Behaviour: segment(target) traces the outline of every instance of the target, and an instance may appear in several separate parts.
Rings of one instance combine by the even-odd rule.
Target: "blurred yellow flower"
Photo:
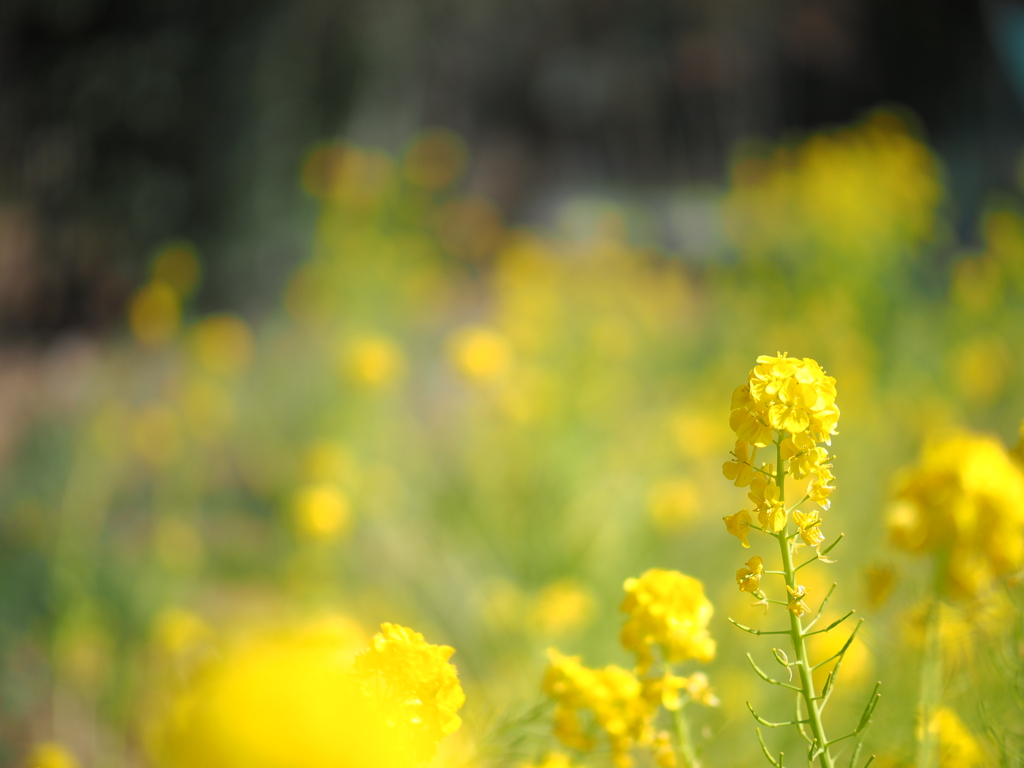
[[[549,664],[542,683],[542,690],[554,699],[556,706],[554,718],[556,735],[563,744],[572,749],[586,751],[594,746],[593,738],[587,734],[582,715],[589,712],[595,723],[608,736],[615,765],[624,768],[631,765],[630,751],[636,744],[650,744],[653,738],[652,719],[655,711],[644,697],[640,681],[626,670],[612,664],[598,671],[582,666],[579,657],[566,657],[554,649],[548,649]]]
[[[155,763],[174,768],[215,765],[225,768],[322,768],[325,764],[356,768],[407,768],[416,762],[410,750],[412,725],[394,705],[366,691],[352,668],[357,647],[346,624],[318,621],[297,629],[238,641],[194,675],[169,699],[166,710],[151,722],[148,741]],[[412,670],[395,669],[395,675],[408,675]]]
[[[470,326],[458,330],[452,334],[449,340],[449,354],[456,368],[470,380],[485,382],[495,381],[508,373],[512,364],[512,350],[506,338],[496,330],[481,326]]]
[[[222,314],[210,316],[200,321],[192,330],[194,347],[197,360],[208,372],[229,377],[241,373],[249,366],[253,352],[254,341],[252,332],[243,320],[233,315]]]
[[[979,768],[990,764],[988,757],[976,738],[952,709],[943,707],[935,711],[927,725],[928,731],[936,738],[938,746],[938,768]]]
[[[649,490],[647,500],[650,513],[656,527],[662,530],[675,530],[683,527],[693,519],[697,512],[699,503],[697,487],[690,478],[672,478],[657,482]]]
[[[595,605],[593,594],[573,579],[564,579],[546,585],[536,597],[529,615],[529,624],[539,635],[558,637],[587,624],[593,616]]]
[[[153,281],[144,286],[134,295],[129,306],[128,317],[130,328],[135,338],[141,343],[148,346],[160,346],[168,343],[176,336],[181,323],[181,311],[179,297],[169,285],[160,281]]]
[[[895,545],[909,552],[939,552],[943,570],[940,575],[948,595],[955,597],[970,597],[987,588],[995,578],[1008,576],[1024,564],[1024,474],[996,439],[983,435],[955,433],[928,442],[924,447],[918,464],[903,471],[895,480],[894,503],[889,512],[889,535]]]
[[[374,696],[380,698],[389,712],[409,729],[415,754],[424,759],[432,756],[438,742],[461,727],[462,721],[457,713],[466,700],[454,666],[448,661],[454,652],[452,647],[432,645],[426,642],[422,634],[400,625],[385,623],[371,641],[370,648],[356,655],[355,671]]]
[[[79,768],[79,762],[69,750],[60,744],[52,742],[46,742],[35,745],[27,757],[24,768]]]
[[[910,134],[900,117],[888,112],[877,112],[855,127],[812,136],[795,147],[781,147],[769,156],[751,156],[740,159],[733,168],[733,184],[724,206],[727,234],[749,259],[775,257],[808,261],[810,256],[821,268],[840,269],[850,278],[862,283],[937,234],[938,210],[943,194],[937,160],[925,145]]]
[[[653,647],[659,646],[668,662],[677,662],[693,659],[706,662],[715,658],[715,644],[708,633],[707,626],[713,613],[713,607],[706,597],[700,581],[676,571],[651,569],[638,578],[627,579],[624,585],[627,595],[620,609],[629,615],[621,633],[621,642],[626,649],[636,654],[639,672],[646,672],[654,662]]]
[[[339,487],[331,483],[319,483],[306,486],[298,490],[292,500],[292,513],[298,529],[305,536],[315,539],[327,539],[336,537],[345,533],[351,524],[351,510],[349,500]]]
[[[405,361],[401,350],[391,339],[381,335],[371,335],[354,339],[346,346],[341,361],[341,370],[345,378],[367,389],[383,389],[395,383],[405,371]]]

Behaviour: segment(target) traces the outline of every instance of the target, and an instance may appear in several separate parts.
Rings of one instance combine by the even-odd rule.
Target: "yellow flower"
[[[649,744],[653,738],[652,720],[656,710],[644,699],[641,683],[632,673],[612,664],[600,670],[589,669],[581,664],[579,657],[568,657],[553,649],[548,649],[549,664],[542,683],[542,690],[554,699],[556,706],[554,717],[556,735],[566,747],[583,751],[593,748],[593,739],[585,735],[582,714],[588,711],[595,723],[608,737],[614,762],[621,768],[625,768],[631,764],[629,752],[636,744]]]
[[[978,741],[953,710],[943,707],[934,712],[928,724],[928,730],[936,739],[938,747],[938,768],[978,768],[989,763]]]
[[[748,560],[743,568],[736,571],[736,578],[740,591],[744,592],[753,593],[759,589],[760,581],[764,570],[763,565],[763,559],[757,555]]]
[[[803,600],[807,595],[807,589],[802,585],[797,585],[796,590],[787,585],[787,591],[790,595],[791,599],[786,608],[799,618],[801,618],[810,611],[808,607]]]
[[[757,446],[767,446],[772,442],[774,430],[795,435],[807,432],[817,441],[827,441],[835,431],[839,413],[834,404],[836,394],[835,379],[827,376],[817,363],[809,358],[789,358],[784,352],[775,357],[762,356],[757,359],[757,364],[750,374],[747,387],[734,391],[730,424],[740,439]]]
[[[349,621],[318,620],[293,631],[277,632],[237,641],[212,657],[171,696],[164,713],[150,724],[147,742],[156,764],[173,768],[214,765],[230,768],[321,768],[326,765],[341,765],[356,768],[407,768],[415,763],[411,748],[418,727],[405,716],[407,705],[376,695],[354,675],[352,665],[359,641]],[[392,677],[407,676],[409,670],[396,669]]]
[[[313,539],[330,539],[345,534],[351,523],[351,511],[349,501],[343,492],[334,483],[318,483],[303,487],[296,494],[292,502],[292,510],[297,528],[303,535]]]
[[[705,596],[701,581],[675,571],[651,569],[638,578],[627,579],[624,586],[627,595],[620,608],[629,616],[620,634],[623,647],[637,655],[639,671],[644,672],[653,664],[653,646],[660,646],[668,662],[676,662],[694,659],[707,662],[714,658],[715,644],[708,634],[707,626],[713,613],[713,607]]]
[[[680,691],[686,690],[689,683],[688,678],[672,674],[669,670],[660,677],[647,678],[642,681],[642,691],[644,697],[653,708],[661,706],[670,711],[674,711],[680,709],[683,703],[680,695]]]
[[[31,752],[24,768],[79,768],[79,762],[71,752],[61,745],[53,742],[44,742],[36,745]]]
[[[770,533],[777,533],[782,531],[786,528],[787,522],[787,514],[784,504],[776,500],[767,503],[765,506],[758,510],[758,520],[763,530]]]
[[[382,697],[391,711],[414,731],[416,754],[428,757],[432,755],[437,743],[445,736],[459,729],[462,722],[457,713],[466,700],[454,666],[449,661],[455,649],[427,643],[422,634],[396,624],[384,623],[372,639],[370,648],[360,653],[355,659],[355,671],[373,693]]]
[[[726,516],[722,519],[725,521],[727,532],[737,537],[745,548],[749,548],[749,543],[748,538],[752,520],[748,510],[742,510],[732,515]]]
[[[815,547],[821,544],[825,540],[825,536],[821,530],[821,519],[817,509],[807,512],[798,511],[794,512],[794,521],[799,529],[801,538],[806,545]]]
[[[997,578],[1009,576],[1024,564],[1024,474],[998,441],[987,436],[962,433],[931,441],[924,447],[919,463],[899,476],[889,517],[890,538],[896,546],[912,552],[942,552],[944,585],[951,596],[963,598],[978,594]]]
[[[699,672],[695,672],[686,679],[686,689],[692,700],[705,706],[714,707],[718,706],[720,702],[711,689],[706,674]]]
[[[345,348],[339,360],[339,373],[352,382],[368,390],[379,390],[387,388],[400,379],[405,370],[405,360],[401,349],[390,338],[380,335],[369,335],[352,340]]]
[[[678,762],[675,750],[672,743],[671,735],[666,731],[659,731],[655,737],[652,746],[653,754],[656,765],[660,768],[676,768]]]
[[[723,465],[723,473],[726,478],[734,482],[735,487],[744,487],[750,484],[754,475],[754,471],[749,454],[749,446],[744,440],[737,440],[734,449],[735,457]]]
[[[460,329],[453,334],[449,343],[449,354],[456,368],[468,379],[480,382],[492,382],[502,378],[508,373],[512,365],[512,350],[507,338],[496,330],[480,326],[473,326]]]

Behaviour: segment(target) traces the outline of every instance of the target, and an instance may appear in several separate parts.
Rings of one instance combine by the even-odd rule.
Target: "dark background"
[[[977,213],[993,191],[1015,188],[1024,128],[1015,67],[1024,46],[1020,8],[1007,4],[913,0],[645,0],[636,3],[607,0],[297,0],[8,0],[0,4],[0,332],[6,340],[45,342],[64,332],[116,330],[130,289],[141,281],[154,246],[183,236],[197,243],[207,269],[199,306],[257,311],[278,295],[283,277],[305,253],[315,209],[298,188],[298,164],[312,142],[341,135],[395,152],[422,126],[442,125],[462,133],[473,151],[467,189],[493,198],[511,221],[530,220],[536,200],[552,190],[579,187],[645,189],[726,183],[732,149],[746,138],[779,140],[807,129],[850,121],[879,104],[905,107],[946,163],[960,235],[970,242]]]

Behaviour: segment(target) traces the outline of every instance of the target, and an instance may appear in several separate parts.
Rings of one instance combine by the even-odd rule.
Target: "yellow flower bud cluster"
[[[935,440],[925,446],[918,464],[897,477],[893,504],[889,513],[889,534],[894,545],[911,552],[937,552],[944,569],[941,578],[949,596],[964,598],[982,593],[998,578],[1019,570],[1024,562],[1024,474],[997,439],[982,435],[959,433]]]
[[[438,742],[445,736],[459,729],[462,721],[457,713],[465,701],[465,695],[459,682],[456,669],[449,661],[455,649],[427,643],[422,634],[396,624],[384,623],[372,639],[370,647],[358,654],[355,660],[355,671],[370,691],[383,698],[387,711],[396,712],[404,724],[412,724],[414,745],[417,755],[427,757],[432,755]]]
[[[579,657],[563,655],[551,648],[548,653],[550,663],[542,684],[543,691],[556,700],[555,720],[555,734],[563,744],[572,749],[587,751],[595,746],[592,737],[586,734],[581,712],[590,711],[596,723],[608,736],[615,765],[623,767],[631,765],[630,751],[636,744],[651,744],[654,734],[651,719],[651,708],[643,696],[641,684],[633,674],[613,664],[598,670],[583,667]]]
[[[748,497],[754,510],[743,510],[724,518],[728,532],[738,537],[745,547],[749,547],[748,536],[755,512],[760,528],[769,533],[777,533],[785,529],[789,518],[777,481],[775,465],[770,463],[755,464],[758,449],[778,443],[778,456],[785,464],[785,473],[799,479],[810,476],[806,497],[827,511],[835,482],[828,450],[818,443],[830,444],[832,435],[836,435],[839,410],[835,404],[836,392],[835,379],[827,375],[816,361],[809,358],[789,358],[784,352],[776,356],[760,356],[746,383],[733,391],[730,424],[737,437],[732,459],[723,465],[723,474],[738,487],[749,487]],[[805,544],[815,547],[825,539],[820,529],[820,516],[815,512],[799,513],[796,521]]]
[[[684,677],[674,673],[671,664],[688,660],[711,661],[716,647],[706,628],[714,610],[698,580],[674,571],[653,569],[624,583],[627,594],[621,608],[629,615],[620,637],[624,647],[637,655],[637,668],[632,672],[614,665],[592,670],[582,664],[579,657],[566,656],[553,649],[548,650],[549,662],[541,688],[557,703],[554,716],[555,734],[566,747],[581,751],[592,750],[597,744],[587,725],[590,721],[607,735],[615,764],[623,768],[632,764],[631,750],[638,746],[649,748],[655,763],[664,768],[676,766],[676,753],[670,736],[655,727],[661,709],[677,713],[690,701],[706,706],[719,704],[704,674],[696,673]],[[653,673],[655,647],[661,649],[659,669]],[[689,751],[689,744],[679,746]]]
[[[624,584],[627,595],[620,609],[629,615],[621,633],[621,642],[626,649],[637,655],[639,673],[648,672],[654,660],[653,648],[659,646],[667,662],[680,662],[694,659],[703,662],[710,662],[715,656],[715,643],[706,629],[713,613],[713,607],[705,595],[701,582],[676,571],[657,569],[651,569],[638,578],[628,579]]]

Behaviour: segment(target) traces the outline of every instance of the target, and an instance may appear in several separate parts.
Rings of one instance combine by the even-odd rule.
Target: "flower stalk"
[[[823,598],[816,612],[805,622],[809,613],[807,588],[798,581],[798,572],[815,562],[832,563],[827,556],[842,538],[842,533],[827,546],[821,514],[829,510],[834,478],[828,446],[836,433],[839,411],[835,404],[835,383],[814,360],[789,358],[783,353],[776,357],[760,356],[746,383],[733,393],[730,423],[738,438],[730,461],[723,466],[723,474],[738,487],[749,487],[748,497],[755,507],[724,518],[728,532],[736,536],[747,549],[751,529],[776,539],[782,566],[766,571],[763,558],[754,555],[735,575],[740,590],[753,595],[766,611],[776,604],[788,612],[788,629],[759,630],[730,620],[739,628],[753,635],[788,635],[792,647],[793,661],[782,649],[773,648],[776,661],[788,671],[788,681],[774,679],[760,669],[748,653],[754,672],[768,683],[794,691],[797,696],[795,715],[790,721],[774,722],[763,718],[747,703],[755,720],[767,728],[795,727],[808,746],[807,760],[824,768],[835,768],[833,746],[849,739],[855,740],[851,768],[856,768],[865,731],[880,697],[876,684],[855,729],[829,741],[822,714],[835,688],[838,671],[861,626],[858,622],[840,650],[822,661],[812,662],[810,639],[832,631],[854,615],[852,610],[822,628],[815,628],[823,616],[836,585]],[[787,477],[807,480],[807,488],[798,502],[787,507],[785,490]],[[760,586],[763,576],[783,576],[785,599],[772,597]],[[776,758],[758,728],[758,738],[767,760],[777,768],[783,768],[785,755],[780,752]],[[775,464],[753,465],[757,449],[775,446]],[[820,693],[815,689],[814,670],[832,664]],[[797,564],[797,550],[802,547],[813,548],[816,554]]]

